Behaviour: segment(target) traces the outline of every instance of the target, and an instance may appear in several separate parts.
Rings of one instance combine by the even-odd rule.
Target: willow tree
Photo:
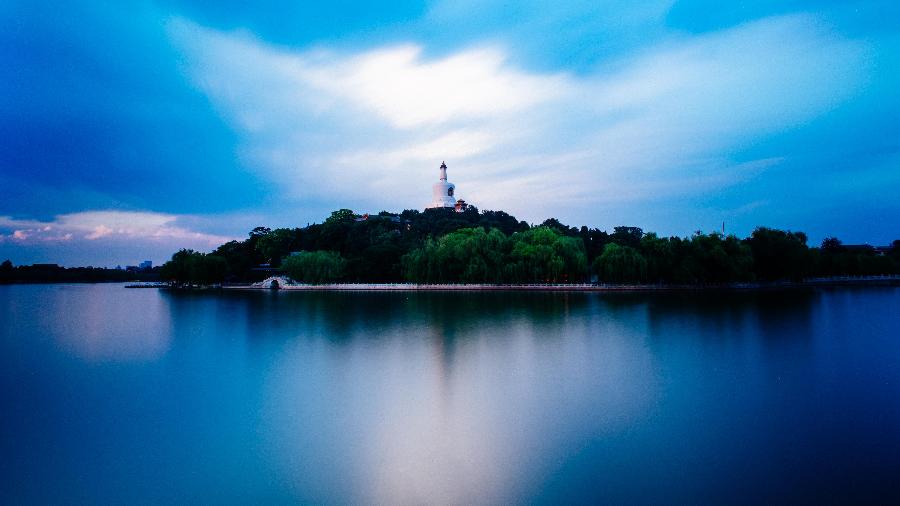
[[[338,281],[342,279],[345,273],[346,263],[339,253],[331,251],[304,251],[286,257],[282,262],[282,269],[294,280],[307,283],[318,284]]]
[[[635,283],[645,281],[647,274],[647,260],[634,248],[613,243],[609,243],[605,247],[602,254],[594,261],[592,268],[602,282],[611,283]]]
[[[517,283],[576,282],[584,280],[587,273],[587,263],[584,242],[578,237],[570,237],[553,228],[542,226],[514,234],[510,237],[511,247],[504,273],[507,281]]]
[[[502,273],[508,246],[508,239],[502,232],[496,229],[486,230],[480,227],[456,230],[437,239],[431,238],[427,239],[422,247],[411,251],[403,259],[404,276],[407,280],[420,283],[427,282],[453,283],[457,282],[470,283],[494,283],[502,281]]]

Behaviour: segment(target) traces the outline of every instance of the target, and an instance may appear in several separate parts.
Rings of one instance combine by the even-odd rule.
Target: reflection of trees
[[[336,346],[345,346],[357,340],[421,339],[431,341],[444,374],[451,375],[455,355],[473,340],[514,338],[514,329],[525,329],[545,343],[576,332],[598,335],[628,326],[632,334],[646,332],[650,338],[689,333],[719,339],[747,336],[810,336],[809,327],[816,292],[805,290],[784,291],[637,293],[491,292],[291,292],[273,293],[265,291],[212,293],[192,292],[166,292],[175,326],[184,321],[195,326],[200,322],[212,328],[243,326],[248,343],[289,339],[324,339]]]
[[[499,334],[506,328],[522,323],[544,330],[543,334],[551,336],[562,332],[561,326],[568,316],[586,308],[592,294],[497,292],[442,293],[438,292],[290,292],[274,293],[266,291],[230,292],[192,292],[170,291],[163,295],[169,303],[175,326],[180,320],[196,326],[197,321],[211,320],[210,325],[245,326],[247,339],[253,341],[274,339],[323,338],[337,344],[356,339],[382,339],[398,334],[418,334],[440,343],[451,358],[454,343],[489,334],[495,328]]]
[[[568,312],[586,305],[591,294],[491,292],[446,293],[432,292],[307,292],[302,291],[275,293],[266,291],[228,292],[222,293],[169,291],[164,295],[171,304],[174,317],[196,317],[206,311],[214,311],[217,304],[227,309],[227,320],[243,322],[247,325],[247,335],[252,339],[299,337],[312,333],[338,342],[355,337],[375,338],[392,330],[416,327],[438,329],[448,339],[464,338],[468,330],[505,327],[511,320],[527,317],[533,325],[558,325]]]
[[[813,289],[791,289],[764,291],[715,291],[679,292],[652,294],[631,294],[631,298],[639,298],[646,301],[649,329],[653,335],[662,336],[670,332],[681,333],[694,330],[697,336],[715,336],[720,339],[732,336],[749,337],[794,336],[807,338],[811,336],[810,323],[817,294]],[[708,328],[713,328],[716,332],[709,332]]]

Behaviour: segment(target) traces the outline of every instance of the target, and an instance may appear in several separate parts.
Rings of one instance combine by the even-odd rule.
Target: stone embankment
[[[613,291],[679,291],[719,289],[734,290],[745,290],[820,286],[879,285],[900,286],[900,275],[887,276],[839,277],[809,279],[802,282],[751,283],[692,285],[636,284],[443,284],[377,283],[299,284],[284,278],[270,279],[251,285],[234,285],[221,287],[230,290],[265,290],[276,289],[292,291],[557,291],[580,292]]]

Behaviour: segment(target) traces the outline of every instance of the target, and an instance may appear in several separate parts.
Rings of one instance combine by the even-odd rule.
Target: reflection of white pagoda
[[[458,212],[464,211],[466,207],[466,202],[460,199],[458,201],[455,196],[455,185],[447,181],[447,166],[443,161],[440,167],[440,179],[438,183],[433,184],[432,190],[433,192],[432,201],[428,208],[454,208]]]

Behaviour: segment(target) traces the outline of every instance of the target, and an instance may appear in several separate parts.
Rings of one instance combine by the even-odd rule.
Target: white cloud
[[[243,32],[222,33],[179,19],[170,24],[170,34],[186,56],[186,71],[243,134],[246,163],[281,185],[286,205],[314,200],[362,209],[420,207],[427,201],[438,163],[446,159],[461,196],[483,208],[505,209],[532,221],[550,215],[596,223],[588,214],[612,203],[649,204],[664,195],[680,197],[726,188],[761,174],[778,161],[748,162],[735,154],[771,136],[810,121],[846,100],[866,80],[865,45],[832,34],[809,16],[775,17],[703,36],[673,35],[660,44],[580,74],[529,71],[515,64],[501,43],[477,45],[438,58],[426,58],[421,45],[408,43],[349,54],[326,49],[299,51],[270,46]]]
[[[180,216],[150,212],[110,211],[86,211],[56,216],[53,221],[45,222],[38,220],[22,220],[0,216],[0,230],[13,230],[8,235],[0,234],[0,240],[15,241],[22,244],[35,243],[69,242],[76,238],[90,241],[111,240],[162,241],[176,240],[184,241],[186,246],[210,248],[228,241],[229,237],[194,231],[179,225]]]
[[[507,65],[505,52],[497,48],[479,48],[468,50],[434,61],[424,61],[421,56],[422,48],[416,45],[407,45],[371,51],[345,59],[335,58],[333,63],[305,66],[296,76],[311,83],[324,93],[335,94],[383,117],[392,125],[399,128],[411,128],[444,123],[494,117],[522,110],[564,95],[570,81],[563,75],[535,75],[525,73]]]

